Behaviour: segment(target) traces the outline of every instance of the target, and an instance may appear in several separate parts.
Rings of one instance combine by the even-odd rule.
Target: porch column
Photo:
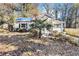
[[[19,28],[21,28],[21,23],[19,23]]]

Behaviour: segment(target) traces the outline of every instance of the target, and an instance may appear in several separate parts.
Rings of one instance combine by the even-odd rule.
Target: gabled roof
[[[65,22],[60,20],[56,20],[53,18],[54,17],[48,14],[43,14],[37,17],[43,20],[46,19],[47,19],[47,22],[54,24],[58,24],[65,23]]]
[[[19,18],[17,18],[16,21],[32,21],[32,18],[28,17],[30,18],[21,17]]]

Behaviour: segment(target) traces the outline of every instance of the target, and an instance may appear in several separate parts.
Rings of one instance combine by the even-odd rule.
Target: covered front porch
[[[15,32],[16,31],[20,31],[20,30],[24,31],[28,31],[30,29],[30,25],[32,22],[32,20],[31,22],[32,18],[18,18],[16,19],[16,23],[14,23],[13,27]]]

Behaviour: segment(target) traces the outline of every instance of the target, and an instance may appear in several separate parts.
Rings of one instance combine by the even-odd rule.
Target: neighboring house
[[[46,22],[51,24],[52,25],[52,29],[51,27],[50,31],[54,31],[63,32],[65,25],[66,25],[64,21],[56,20],[54,18],[47,14],[43,14],[43,15],[38,16],[38,18],[43,20],[46,19],[47,19]],[[44,31],[45,31],[45,30],[44,29]]]
[[[16,19],[16,23],[14,23],[13,27],[15,32],[16,31],[20,29],[21,30],[29,30],[30,29],[30,25],[32,22],[32,18],[26,18],[20,17],[22,18],[18,18]]]

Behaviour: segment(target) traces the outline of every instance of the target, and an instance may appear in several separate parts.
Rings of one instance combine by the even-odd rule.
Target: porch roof
[[[28,17],[30,18],[19,17],[21,18],[16,18],[16,21],[32,21],[32,18]]]

